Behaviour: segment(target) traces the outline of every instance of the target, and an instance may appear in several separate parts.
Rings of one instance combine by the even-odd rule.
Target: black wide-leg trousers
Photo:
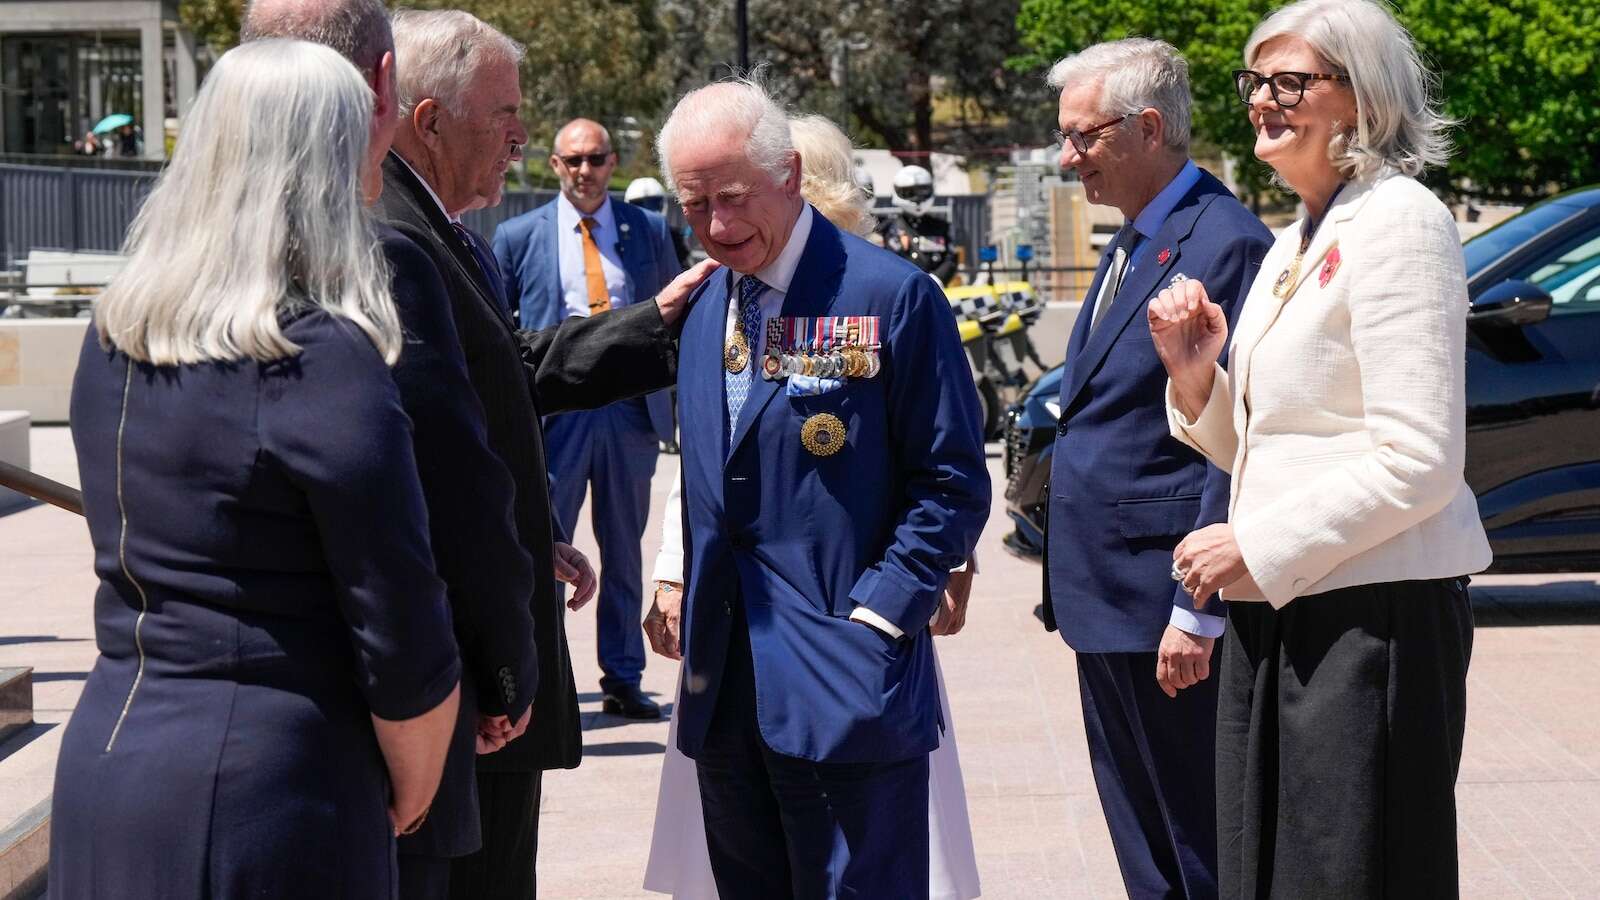
[[[1221,670],[1216,757],[1220,895],[1225,898],[1447,898],[1459,895],[1454,789],[1465,731],[1465,684],[1474,634],[1465,578],[1360,585],[1296,599],[1280,610],[1249,601],[1230,604]]]

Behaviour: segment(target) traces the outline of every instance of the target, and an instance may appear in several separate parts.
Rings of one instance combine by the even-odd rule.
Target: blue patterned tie
[[[742,408],[750,392],[756,367],[757,337],[761,319],[761,313],[758,300],[766,285],[753,275],[747,275],[741,279],[739,289],[740,326],[748,347],[747,362],[743,370],[737,372],[725,371],[725,387],[729,420],[728,434],[731,440]]]

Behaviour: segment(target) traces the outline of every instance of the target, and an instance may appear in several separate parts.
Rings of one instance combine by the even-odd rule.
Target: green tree
[[[1445,114],[1461,123],[1455,134],[1458,151],[1447,168],[1429,174],[1428,181],[1454,195],[1526,200],[1600,179],[1600,3],[1549,0],[1397,0],[1397,17],[1411,30],[1425,59],[1440,79]],[[1240,163],[1240,179],[1255,190],[1265,185],[1267,170],[1252,157],[1253,138],[1227,73],[1242,64],[1242,50],[1250,31],[1275,4],[1259,0],[1200,0],[1179,4],[1154,0],[1022,0],[1017,28],[1027,52],[1011,61],[1016,69],[1042,72],[1053,60],[1095,42],[1137,34],[1171,41],[1189,59],[1195,104],[1195,135],[1201,148],[1222,151]]]
[[[417,8],[465,9],[527,46],[527,54],[521,67],[524,116],[534,147],[548,150],[558,129],[574,117],[594,118],[609,127],[620,152],[632,163],[648,159],[648,140],[665,104],[670,70],[664,52],[668,43],[654,0],[597,1],[591,0],[420,0]],[[533,159],[528,165],[543,167],[543,159]]]
[[[208,45],[220,54],[238,44],[241,18],[244,0],[180,0],[179,7],[180,20],[195,37],[198,43]]]
[[[872,3],[840,4],[819,0],[752,0],[749,7],[750,58],[781,98],[796,108],[828,115],[863,143],[911,153],[970,151],[1019,140],[1037,140],[1046,97],[1037,76],[1007,68],[1005,59],[1016,42],[1018,0],[882,0]],[[663,8],[674,43],[674,85],[678,92],[701,84],[734,59],[733,3],[705,0],[674,0]]]

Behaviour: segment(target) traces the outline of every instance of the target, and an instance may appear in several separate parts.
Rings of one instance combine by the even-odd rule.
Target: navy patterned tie
[[[742,408],[750,392],[756,367],[757,339],[761,321],[761,313],[758,300],[766,285],[753,275],[748,275],[741,278],[739,290],[740,327],[748,347],[746,366],[739,372],[725,371],[725,388],[729,421],[728,433],[731,441]]]

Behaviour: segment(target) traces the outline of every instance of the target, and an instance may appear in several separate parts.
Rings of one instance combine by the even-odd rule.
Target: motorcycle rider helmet
[[[857,186],[865,195],[869,199],[875,198],[875,187],[871,176],[863,166],[857,166],[853,168],[852,176],[853,180]]]
[[[908,165],[901,168],[896,174],[893,180],[893,188],[896,205],[913,214],[920,215],[926,212],[933,199],[933,182],[931,174],[926,168],[915,165]]]
[[[656,212],[662,212],[665,207],[665,189],[659,181],[652,177],[643,177],[632,180],[626,189],[624,198],[626,202]]]

